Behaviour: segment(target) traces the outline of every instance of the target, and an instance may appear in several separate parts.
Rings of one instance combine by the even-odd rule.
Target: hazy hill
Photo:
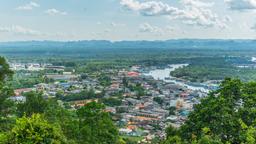
[[[256,51],[256,40],[213,40],[183,39],[180,40],[153,41],[123,41],[113,42],[101,40],[83,41],[70,41],[66,42],[48,41],[36,41],[14,42],[4,42],[0,43],[0,54],[5,55],[52,55],[68,55],[77,54],[83,56],[91,54],[102,54],[113,53],[120,54],[124,53],[128,54],[139,53],[153,53],[167,51],[183,51],[190,50],[186,52],[198,51],[202,51],[207,50],[208,52],[215,51]]]

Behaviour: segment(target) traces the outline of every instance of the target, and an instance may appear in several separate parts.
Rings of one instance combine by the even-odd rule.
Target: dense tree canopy
[[[56,126],[57,125],[50,124],[39,114],[34,114],[30,117],[24,117],[17,119],[15,126],[13,127],[11,131],[8,135],[8,142],[6,143],[19,144],[40,144],[44,143],[51,144],[62,144],[66,143],[66,139],[61,130],[60,127]]]
[[[220,86],[220,89],[216,91],[209,94],[209,96],[201,100],[201,103],[195,106],[194,111],[189,115],[188,119],[182,127],[178,131],[169,133],[167,141],[174,136],[180,137],[185,143],[189,143],[196,140],[199,143],[203,143],[203,141],[214,141],[214,143],[225,143],[227,142],[236,144],[237,143],[248,143],[248,141],[255,142],[256,137],[255,133],[256,115],[256,82],[243,83],[237,79],[228,79],[230,78],[224,80]],[[205,128],[211,134],[209,135],[205,135]]]
[[[96,103],[97,102],[92,102],[83,107],[77,111],[77,112],[79,119],[79,140],[81,143],[90,144],[92,143],[97,144],[115,144],[119,143],[119,140],[118,131],[110,117],[108,113],[104,112],[104,105]]]
[[[9,66],[5,59],[6,58],[0,57],[0,82],[2,82],[8,78],[10,78],[11,77],[13,73],[9,68]]]
[[[8,98],[12,95],[13,95],[13,89],[7,84],[7,80],[10,79],[13,73],[9,68],[9,66],[5,59],[2,57],[0,57],[0,124],[0,132],[3,131],[4,131],[10,127],[10,123],[11,123],[9,118],[6,118],[16,109],[12,106],[14,105],[12,101]]]
[[[22,116],[25,115],[30,116],[35,113],[44,113],[48,105],[48,101],[43,98],[41,93],[34,92],[30,92],[25,94],[26,96],[26,101],[23,103],[21,103],[17,104],[17,110],[18,116]]]

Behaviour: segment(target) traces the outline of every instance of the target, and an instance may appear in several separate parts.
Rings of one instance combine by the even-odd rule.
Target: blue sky
[[[81,40],[102,39],[115,41],[120,40],[158,40],[188,38],[196,38],[244,39],[254,39],[256,36],[256,0],[7,0],[0,0],[0,41],[37,40],[59,40],[63,41],[70,40]]]

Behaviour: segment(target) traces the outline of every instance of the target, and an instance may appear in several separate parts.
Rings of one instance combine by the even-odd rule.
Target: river
[[[201,91],[207,93],[209,92],[209,89],[204,88],[206,87],[200,86],[193,86],[186,83],[187,82],[180,81],[176,79],[175,78],[175,77],[170,76],[170,72],[171,72],[179,68],[185,67],[189,65],[187,64],[170,64],[172,65],[168,65],[168,67],[163,69],[156,69],[152,70],[147,73],[145,73],[143,74],[147,76],[151,76],[155,79],[158,80],[162,80],[166,82],[170,82],[175,84],[180,85],[187,88],[192,90],[196,90]]]

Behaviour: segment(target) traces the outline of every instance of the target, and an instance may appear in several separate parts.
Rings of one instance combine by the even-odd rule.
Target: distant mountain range
[[[256,50],[256,40],[232,40],[210,39],[181,39],[177,40],[155,41],[123,41],[113,42],[104,40],[72,41],[63,42],[51,41],[35,41],[13,42],[0,42],[0,54],[21,53],[36,53],[40,54],[45,53],[49,54],[74,53],[90,53],[102,51],[109,51],[109,52],[122,49],[123,51],[128,50],[148,51],[148,49],[154,49],[161,50],[165,49],[176,50],[187,50],[191,49],[198,50],[214,50],[212,49],[221,50],[232,50],[230,51],[237,50]]]
[[[121,41],[113,42],[105,40],[95,40],[73,41],[68,41],[64,42],[56,41],[31,41],[9,42],[0,42],[0,48],[14,47],[19,48],[24,48],[39,47],[46,47],[46,48],[50,47],[77,48],[200,48],[205,46],[210,47],[221,47],[219,46],[232,47],[234,46],[239,47],[243,46],[250,47],[254,47],[256,43],[256,40],[232,40],[212,39],[178,39],[180,40],[176,40],[154,41]]]

